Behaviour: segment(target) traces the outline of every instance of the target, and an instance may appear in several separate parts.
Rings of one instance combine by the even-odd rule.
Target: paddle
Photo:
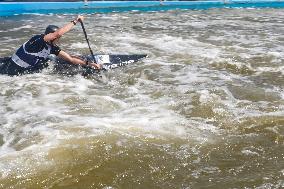
[[[80,18],[79,21],[83,30],[84,35],[86,40],[91,54],[93,59],[93,61],[95,61],[95,57],[92,50],[90,46],[89,40],[87,34],[82,20]]]

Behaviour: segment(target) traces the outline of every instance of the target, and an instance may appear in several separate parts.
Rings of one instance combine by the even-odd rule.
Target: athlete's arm
[[[76,25],[77,22],[81,20],[82,22],[84,19],[84,17],[79,15],[76,19],[67,24],[61,28],[54,32],[46,35],[44,37],[44,41],[49,42],[50,42],[58,38],[59,38],[66,33],[72,29],[74,25]]]
[[[61,50],[58,55],[61,58],[73,64],[80,65],[84,66],[89,65],[92,67],[99,69],[101,69],[101,65],[100,64],[92,63],[88,63],[87,65],[87,62],[83,60],[79,57],[75,56],[72,56],[65,52]]]

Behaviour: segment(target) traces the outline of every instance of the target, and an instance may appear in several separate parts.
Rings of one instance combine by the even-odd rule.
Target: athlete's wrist
[[[73,20],[70,22],[74,25],[76,25],[78,21],[77,20]]]

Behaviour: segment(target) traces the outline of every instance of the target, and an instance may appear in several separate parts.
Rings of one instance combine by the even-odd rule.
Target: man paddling
[[[79,57],[69,55],[69,54],[62,50],[57,46],[58,41],[63,35],[71,30],[80,20],[81,23],[84,19],[84,17],[79,15],[76,19],[67,24],[61,28],[54,25],[50,25],[46,28],[45,33],[40,35],[36,35],[26,42],[14,53],[9,61],[0,67],[0,73],[11,75],[11,76],[16,75],[21,75],[27,73],[31,73],[38,72],[44,68],[48,66],[48,57],[51,53],[71,63],[84,66],[88,66],[99,69],[102,67],[98,64],[94,63],[90,63],[84,60]]]

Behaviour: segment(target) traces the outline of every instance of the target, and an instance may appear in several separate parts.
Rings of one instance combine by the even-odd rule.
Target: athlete
[[[60,49],[57,45],[59,40],[63,35],[69,31],[80,21],[80,22],[84,20],[84,17],[79,15],[76,19],[72,20],[72,21],[61,28],[54,25],[49,25],[46,29],[44,34],[34,36],[29,40],[22,45],[12,56],[7,62],[0,67],[0,73],[11,75],[11,76],[16,75],[20,75],[28,73],[33,73],[41,71],[44,68],[48,66],[48,57],[51,53],[71,63],[84,66],[88,66],[99,69],[101,68],[101,65],[97,64],[93,62],[89,62],[79,57],[73,56]]]

